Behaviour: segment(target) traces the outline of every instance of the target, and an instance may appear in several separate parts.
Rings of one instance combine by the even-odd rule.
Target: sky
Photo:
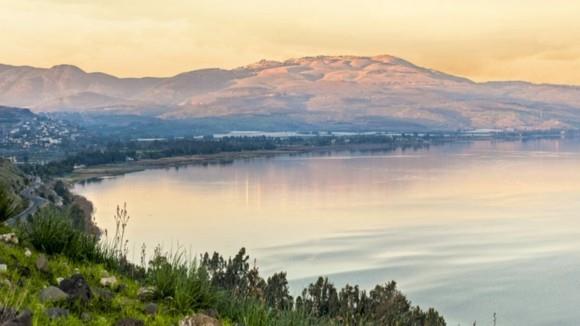
[[[0,63],[46,67],[63,63],[76,65],[87,71],[101,71],[120,76],[170,76],[185,71],[211,67],[232,68],[252,63],[262,59],[284,60],[289,58],[318,55],[372,55],[389,54],[403,58],[419,65],[470,78],[477,81],[498,80],[524,80],[541,83],[580,84],[580,1],[574,0],[279,0],[166,0],[162,1],[136,0],[0,0]]]

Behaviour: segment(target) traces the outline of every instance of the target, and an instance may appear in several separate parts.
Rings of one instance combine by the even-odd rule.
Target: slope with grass
[[[24,209],[27,205],[26,200],[18,194],[27,186],[28,181],[24,174],[15,167],[10,161],[0,158],[0,223],[15,215]]]

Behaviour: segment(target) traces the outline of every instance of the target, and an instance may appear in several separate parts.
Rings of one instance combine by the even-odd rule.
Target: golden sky
[[[121,76],[167,76],[193,69],[212,67],[230,68],[251,63],[264,58],[281,60],[293,57],[323,54],[342,54],[365,55],[389,54],[401,57],[420,65],[479,80],[527,80],[537,82],[580,84],[580,0],[290,0],[54,0],[0,0],[0,63],[46,67],[62,63],[75,64],[88,71],[102,71]]]

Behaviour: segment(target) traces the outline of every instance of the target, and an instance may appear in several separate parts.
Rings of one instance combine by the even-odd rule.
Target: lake
[[[281,269],[287,271],[294,293],[320,275],[328,275],[337,287],[357,283],[368,289],[375,284],[395,280],[412,301],[424,308],[431,306],[442,312],[450,325],[492,324],[493,313],[497,313],[497,325],[577,325],[580,318],[580,143],[568,140],[538,140],[525,142],[478,141],[469,143],[455,143],[414,151],[374,152],[341,152],[237,161],[229,165],[194,166],[144,171],[77,186],[74,191],[94,202],[98,226],[114,230],[113,215],[117,204],[126,203],[131,216],[128,232],[133,259],[137,261],[142,242],[151,250],[158,243],[168,250],[182,249],[193,254],[214,250],[230,257],[243,245],[257,262],[263,277]]]

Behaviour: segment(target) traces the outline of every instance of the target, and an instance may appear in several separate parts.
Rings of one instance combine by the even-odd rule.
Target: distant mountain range
[[[120,78],[102,73],[88,73],[72,65],[59,65],[48,69],[23,66],[0,65],[0,105],[30,108],[33,112],[87,112],[111,115],[120,114],[168,119],[191,120],[215,119],[228,120],[240,119],[248,123],[245,128],[252,128],[252,121],[259,122],[255,129],[266,124],[269,129],[287,129],[302,125],[311,128],[336,129],[396,129],[413,130],[436,129],[447,130],[489,128],[502,129],[510,128],[523,129],[580,128],[580,87],[519,82],[495,82],[477,83],[467,79],[420,67],[402,59],[386,55],[372,57],[344,56],[323,56],[292,59],[282,62],[264,60],[254,64],[230,70],[220,69],[206,69],[187,72],[168,78]]]

